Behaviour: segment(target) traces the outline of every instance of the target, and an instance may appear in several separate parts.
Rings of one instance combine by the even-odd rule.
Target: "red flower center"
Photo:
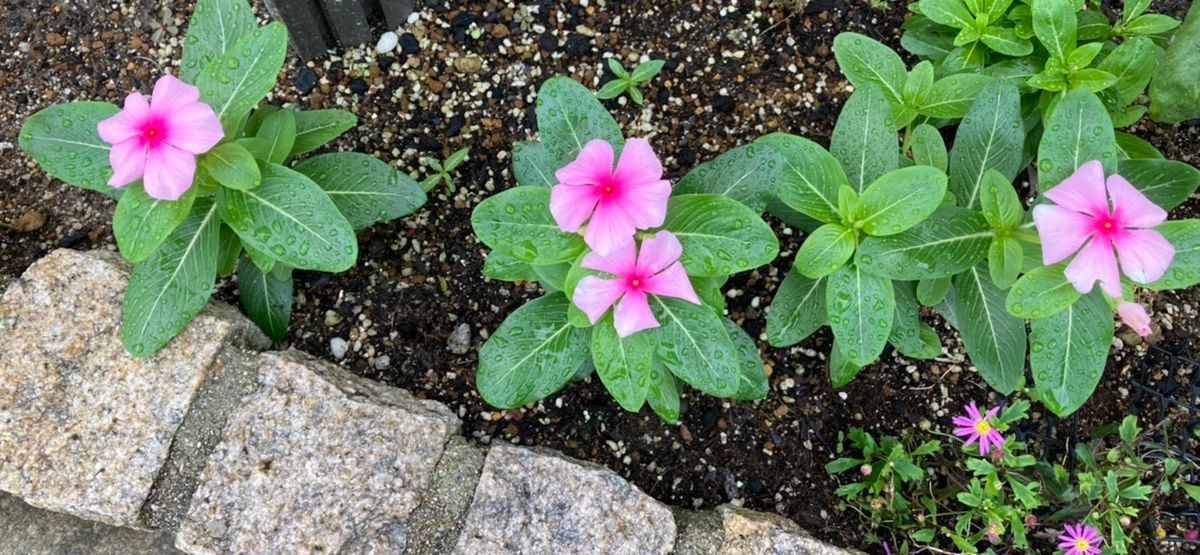
[[[142,139],[149,148],[153,148],[165,141],[167,135],[165,122],[158,118],[150,118],[142,125]]]

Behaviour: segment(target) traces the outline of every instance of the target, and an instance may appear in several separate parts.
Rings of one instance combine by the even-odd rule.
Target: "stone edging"
[[[232,307],[215,302],[163,351],[148,360],[125,356],[119,337],[120,308],[129,268],[115,253],[57,250],[37,262],[0,297],[0,489],[24,500],[0,497],[0,553],[65,552],[87,545],[97,552],[162,552],[166,542],[187,553],[630,553],[766,553],[835,554],[854,553],[817,542],[785,518],[728,506],[701,513],[667,507],[605,468],[541,449],[500,444],[476,448],[459,435],[460,420],[445,406],[362,378],[296,351],[261,353],[270,343]]]

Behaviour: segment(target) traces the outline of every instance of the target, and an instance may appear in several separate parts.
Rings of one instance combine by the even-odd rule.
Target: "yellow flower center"
[[[1092,547],[1089,542],[1085,539],[1080,538],[1075,541],[1075,549],[1081,552],[1085,552]]]
[[[989,433],[992,429],[989,422],[986,420],[979,420],[974,425],[974,429],[977,434],[981,435],[985,435]]]

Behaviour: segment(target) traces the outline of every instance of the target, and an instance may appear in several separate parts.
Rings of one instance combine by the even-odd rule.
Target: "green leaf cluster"
[[[626,93],[639,106],[644,104],[645,99],[640,87],[654,78],[662,69],[665,64],[665,60],[651,60],[638,64],[632,72],[626,70],[618,58],[612,57],[608,59],[609,67],[615,78],[607,83],[596,93],[596,97],[603,100],[615,99]]]

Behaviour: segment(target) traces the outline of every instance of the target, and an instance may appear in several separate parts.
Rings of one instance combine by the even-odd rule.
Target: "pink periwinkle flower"
[[[1117,311],[1123,323],[1132,329],[1141,337],[1146,337],[1150,335],[1152,331],[1150,325],[1151,320],[1146,310],[1142,305],[1132,302],[1122,302],[1117,306]]]
[[[646,139],[630,139],[626,143],[614,170],[614,151],[610,144],[602,140],[593,140],[587,143],[574,161],[555,172],[558,183],[551,191],[550,210],[555,220],[564,231],[574,233],[586,222],[584,240],[598,255],[607,256],[633,242],[636,230],[654,228],[663,225],[671,189],[670,183],[662,178],[662,165]]]
[[[660,326],[650,308],[647,294],[679,298],[697,305],[701,303],[679,259],[682,253],[682,246],[673,234],[664,231],[642,241],[640,254],[635,242],[628,243],[607,257],[595,252],[588,254],[582,263],[583,267],[613,275],[615,279],[605,279],[595,276],[584,277],[576,287],[572,300],[577,307],[584,312],[593,324],[599,321],[615,303],[614,322],[619,336],[623,338],[642,330]]]
[[[156,82],[150,101],[137,91],[126,96],[123,111],[99,123],[98,130],[102,139],[112,145],[109,158],[114,172],[107,184],[121,188],[141,178],[147,195],[160,200],[177,200],[192,186],[196,168],[195,156],[205,153],[219,142],[224,135],[220,121],[210,106],[199,101],[199,89],[170,75],[165,75]]]
[[[964,445],[970,445],[978,441],[980,456],[986,456],[993,447],[999,448],[1004,445],[1004,440],[1000,433],[992,426],[991,421],[997,414],[999,407],[993,407],[985,414],[981,414],[974,401],[964,407],[967,416],[956,416],[951,420],[956,427],[953,433],[958,436],[967,438]]]
[[[1119,255],[1121,269],[1133,282],[1146,284],[1162,278],[1176,251],[1161,234],[1151,229],[1166,220],[1167,213],[1148,199],[1120,175],[1114,175],[1105,180],[1103,168],[1099,161],[1091,161],[1084,164],[1071,176],[1044,194],[1057,205],[1044,204],[1034,208],[1033,216],[1042,244],[1044,264],[1055,264],[1078,252],[1065,271],[1066,278],[1082,293],[1089,293],[1098,279],[1105,294],[1120,299],[1122,292],[1117,260]]]
[[[1065,534],[1058,536],[1060,543],[1058,547],[1065,551],[1064,555],[1095,555],[1101,553],[1099,546],[1103,541],[1096,528],[1082,524],[1065,524]]]
[[[1188,541],[1194,542],[1200,540],[1200,531],[1193,529],[1189,529],[1184,532],[1184,539]]]

